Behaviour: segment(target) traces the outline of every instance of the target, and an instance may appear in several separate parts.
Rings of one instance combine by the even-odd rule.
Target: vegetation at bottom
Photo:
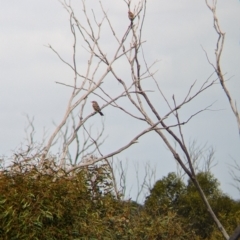
[[[107,164],[101,164],[87,167],[67,174],[62,170],[52,170],[39,171],[34,168],[2,171],[0,173],[0,239],[20,240],[25,239],[46,239],[50,240],[57,239],[105,239],[157,239],[161,240],[166,239],[192,240],[209,239],[223,239],[206,209],[197,191],[191,181],[185,182],[174,173],[170,173],[165,177],[156,182],[145,202],[141,205],[135,202],[121,199],[114,194],[111,170]],[[240,221],[240,203],[221,192],[217,179],[210,172],[200,172],[197,177],[207,197],[217,216],[228,232],[232,233]]]

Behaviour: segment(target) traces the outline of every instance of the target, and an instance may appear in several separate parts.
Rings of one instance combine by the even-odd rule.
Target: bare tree
[[[87,1],[82,0],[82,15],[78,17],[70,1],[64,0],[60,3],[68,13],[73,42],[72,63],[67,62],[56,49],[50,45],[48,46],[58,57],[61,61],[73,71],[74,75],[72,82],[68,84],[57,82],[72,89],[65,113],[41,151],[41,164],[44,165],[51,157],[51,151],[56,141],[63,140],[59,150],[59,157],[54,159],[54,167],[62,168],[67,175],[77,169],[102,161],[109,163],[109,159],[132,146],[144,135],[153,132],[157,135],[169,150],[186,175],[192,180],[209,212],[225,239],[230,239],[227,233],[212,209],[196,177],[196,157],[191,152],[191,147],[187,146],[182,126],[188,123],[198,114],[211,108],[211,104],[190,114],[186,117],[181,117],[182,109],[187,107],[190,102],[202,95],[203,92],[210,88],[219,80],[229,100],[232,109],[237,119],[239,131],[240,127],[239,114],[226,87],[220,64],[220,59],[224,44],[224,35],[220,29],[216,14],[216,0],[214,1],[212,6],[206,1],[207,5],[213,13],[214,26],[219,36],[217,43],[216,58],[216,65],[212,65],[218,77],[214,80],[211,75],[197,88],[195,80],[189,87],[186,95],[181,101],[177,101],[174,95],[168,100],[155,77],[153,67],[156,62],[150,64],[146,61],[144,51],[144,41],[142,34],[146,13],[146,0],[140,0],[138,4],[134,6],[131,0],[123,0],[126,7],[126,19],[129,11],[133,13],[123,34],[119,33],[112,23],[101,1],[98,3],[102,16],[100,21],[94,10],[89,11]],[[129,140],[125,139],[125,144],[105,154],[102,153],[101,146],[104,140],[103,135],[104,126],[97,135],[85,126],[96,113],[85,114],[88,99],[93,96],[105,103],[100,109],[104,112],[105,107],[113,107],[135,121],[144,123],[145,127]],[[153,101],[151,96],[152,90],[146,88],[145,81],[152,81],[159,95],[158,99],[165,103],[168,108],[167,112],[163,113],[158,110],[157,103]],[[113,47],[105,48],[102,38],[103,26],[108,27],[108,41],[114,41]],[[106,82],[117,83],[118,91],[109,92]],[[84,65],[79,66],[78,43],[81,47]],[[118,65],[124,62],[125,72],[119,70]],[[118,192],[117,187],[114,192]],[[167,120],[171,117],[171,121]]]
[[[214,69],[219,79],[219,81],[226,96],[228,100],[233,113],[236,119],[238,127],[239,134],[240,136],[240,117],[236,102],[236,100],[234,104],[234,101],[226,85],[226,81],[224,75],[221,64],[221,58],[224,46],[225,38],[225,34],[221,29],[217,15],[216,11],[217,9],[217,0],[212,0],[212,4],[208,3],[210,2],[209,0],[205,0],[206,4],[212,13],[213,17],[213,25],[216,32],[218,36],[215,52],[215,64],[210,62],[210,61],[206,52],[206,55],[208,60]]]
[[[213,167],[216,166],[215,157],[214,159],[215,150],[213,147],[209,147],[206,143],[202,145],[198,145],[196,140],[194,140],[189,142],[188,148],[192,161],[193,167],[197,173],[200,172],[210,172]],[[183,179],[186,174],[178,163],[177,161],[177,176],[182,179]],[[184,155],[183,157],[185,160],[185,164],[187,164],[187,160]]]
[[[73,89],[64,118],[60,123],[50,138],[45,148],[43,157],[45,157],[49,151],[55,138],[65,124],[70,115],[77,106],[81,105],[80,112],[79,121],[63,147],[60,162],[61,167],[66,165],[66,157],[70,144],[75,140],[79,130],[89,118],[92,114],[83,119],[83,112],[86,102],[88,96],[97,90],[101,90],[106,103],[103,108],[110,104],[122,110],[127,114],[137,120],[146,122],[149,126],[133,138],[129,143],[113,152],[101,157],[97,158],[90,157],[87,161],[81,162],[76,166],[72,167],[68,171],[106,159],[119,153],[134,144],[143,135],[151,131],[155,131],[167,146],[172,153],[174,157],[194,183],[197,188],[211,215],[224,235],[227,236],[227,234],[212,210],[196,178],[192,160],[185,143],[184,137],[181,126],[187,122],[198,113],[207,109],[203,109],[193,114],[185,121],[181,120],[179,114],[180,109],[206,89],[213,85],[215,81],[205,81],[200,88],[195,93],[191,93],[195,83],[191,87],[183,102],[177,103],[174,96],[172,105],[165,97],[159,87],[155,78],[145,60],[144,53],[141,57],[139,53],[143,43],[142,36],[142,31],[146,10],[146,1],[141,1],[138,6],[134,9],[134,18],[132,18],[128,27],[124,35],[119,39],[100,1],[103,14],[102,20],[98,21],[93,11],[94,22],[91,21],[87,13],[85,2],[82,2],[83,11],[87,24],[85,27],[78,19],[70,3],[62,2],[65,9],[69,12],[70,18],[70,25],[74,40],[73,49],[73,64],[71,65],[62,60],[73,69],[75,75],[72,87]],[[169,107],[169,112],[163,116],[157,111],[147,92],[142,85],[144,80],[152,78],[155,82],[160,94],[164,99]],[[106,54],[100,44],[100,40],[101,26],[106,19],[110,29],[118,44],[112,58]],[[76,29],[86,44],[86,47],[89,53],[89,59],[85,75],[78,72],[76,61],[76,46],[77,38]],[[122,87],[123,91],[120,95],[112,97],[102,88],[102,83],[109,73],[110,73]],[[131,81],[122,80],[121,74],[119,74],[113,65],[117,60],[124,57],[129,64],[131,75]],[[136,109],[140,117],[132,114],[124,108],[119,106],[117,102],[121,97],[125,97]],[[169,140],[169,137],[175,140],[184,154],[187,160],[187,165],[173,147]],[[165,121],[170,115],[174,116],[176,120],[175,124],[169,126]],[[128,37],[131,37],[130,47],[126,49],[124,44],[128,41]],[[131,1],[125,1],[130,12]],[[145,63],[145,69],[142,71],[140,62]],[[103,72],[96,77],[100,70],[100,66],[104,68]],[[50,45],[49,47],[62,59],[60,56]],[[150,112],[155,117],[150,117]],[[77,81],[79,77],[82,81]],[[99,62],[94,64],[96,60]]]
[[[222,30],[220,26],[216,11],[217,11],[217,0],[212,0],[210,5],[209,0],[205,0],[207,6],[210,10],[212,12],[213,18],[213,25],[216,32],[218,36],[215,52],[215,64],[211,62],[209,60],[207,52],[205,51],[208,61],[214,69],[216,74],[217,74],[220,84],[222,87],[223,91],[227,98],[229,102],[232,111],[236,119],[239,134],[240,136],[240,117],[239,112],[237,106],[237,102],[233,100],[231,94],[226,85],[226,80],[222,69],[221,62],[222,53],[224,48],[225,38],[225,34]],[[239,171],[239,164],[235,161],[234,160],[234,165],[231,166],[233,170],[231,170],[231,174],[233,179],[236,183],[235,188],[239,189],[238,183],[239,183],[240,178],[237,176],[236,171]],[[240,235],[240,224],[235,230],[233,234],[229,239],[234,240],[238,239]],[[228,239],[227,236],[224,238]]]

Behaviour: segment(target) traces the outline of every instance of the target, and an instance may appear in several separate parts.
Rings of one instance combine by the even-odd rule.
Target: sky
[[[40,141],[45,130],[48,137],[54,131],[55,125],[60,122],[64,114],[70,94],[70,89],[55,82],[70,83],[73,78],[73,72],[46,46],[51,45],[57,50],[66,61],[72,62],[72,50],[73,40],[69,26],[69,15],[58,0],[34,0],[24,0],[20,2],[16,1],[1,1],[0,14],[0,108],[0,156],[10,156],[23,143],[26,136],[25,129],[27,125],[26,115],[34,117],[35,137],[36,141]],[[173,94],[178,101],[182,100],[196,79],[195,92],[214,71],[208,62],[203,49],[207,52],[210,60],[214,63],[217,35],[213,28],[213,18],[204,0],[193,1],[189,0],[176,1],[170,0],[149,0],[142,34],[144,55],[149,65],[158,60],[153,69],[157,70],[155,77],[166,97],[171,101]],[[229,172],[229,164],[233,164],[234,160],[239,161],[240,143],[236,121],[220,85],[216,84],[181,110],[181,117],[186,120],[191,114],[212,104],[211,111],[205,111],[198,115],[183,127],[186,142],[196,141],[199,147],[205,145],[214,148],[216,165],[212,170],[221,183],[221,187],[223,191],[236,199],[240,199],[239,192],[231,185],[234,183]],[[114,158],[114,162],[121,161],[128,166],[127,175],[128,195],[134,199],[136,195],[138,181],[141,182],[148,163],[155,172],[155,180],[159,179],[171,172],[176,170],[176,163],[164,144],[156,134],[152,133],[139,139],[137,143]],[[228,82],[227,86],[233,98],[239,106],[240,100],[240,2],[236,0],[218,0],[217,13],[222,30],[226,33],[226,38],[221,62],[223,71]],[[136,134],[145,129],[146,125],[124,116],[122,112],[109,106],[103,110],[105,116],[101,119],[99,115],[94,115],[87,124],[92,127],[93,134],[98,132],[103,122],[105,126],[104,135],[106,139],[101,149],[105,155],[128,143]],[[123,35],[129,25],[127,15],[128,9],[124,1],[103,0],[102,3],[119,37]],[[100,44],[110,57],[113,53],[116,45],[105,21],[102,27]],[[152,91],[151,99],[162,114],[166,113],[168,109],[156,89],[155,85],[151,81],[144,83],[146,88]],[[91,16],[91,8],[99,20],[103,17],[98,1],[88,0],[86,9]],[[82,51],[83,43],[79,40],[76,45],[79,50],[78,63],[80,69],[86,67],[86,52]],[[107,90],[113,95],[119,91],[119,85],[107,77],[104,83]],[[72,1],[73,6],[77,17],[84,22],[82,8],[78,1]],[[115,67],[125,78],[129,77],[124,60],[120,60],[120,65]],[[88,99],[86,114],[92,113],[91,102],[94,97]],[[139,1],[135,0],[131,4],[132,12]],[[136,171],[138,165],[139,180],[137,180]],[[100,106],[105,103],[98,98]],[[124,100],[119,103],[124,104]],[[131,107],[126,106],[131,111]]]

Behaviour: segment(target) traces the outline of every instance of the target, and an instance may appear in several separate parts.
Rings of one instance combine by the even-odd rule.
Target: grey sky
[[[69,68],[62,63],[51,50],[43,45],[51,44],[67,61],[71,61],[72,53],[72,38],[69,27],[69,16],[57,0],[50,1],[44,0],[25,0],[21,1],[1,1],[0,14],[0,108],[0,155],[8,155],[24,140],[24,127],[26,123],[25,113],[35,117],[36,139],[40,139],[44,127],[50,135],[54,128],[52,121],[58,123],[63,116],[69,94],[69,89],[56,84],[55,81],[68,83],[73,75]],[[205,4],[204,0],[193,1],[189,0],[178,1],[168,0],[150,0],[147,4],[147,13],[142,37],[147,41],[143,45],[146,58],[149,64],[158,59],[156,79],[169,100],[174,93],[177,100],[182,100],[192,83],[196,80],[198,87],[209,77],[213,70],[207,61],[201,46],[208,52],[210,60],[214,60],[214,52],[216,44],[217,36],[213,28],[213,22],[211,13]],[[194,139],[201,145],[207,143],[215,148],[216,152],[215,158],[218,164],[212,171],[221,182],[223,190],[238,199],[240,194],[229,184],[233,181],[230,176],[227,164],[232,162],[232,158],[239,161],[240,142],[235,119],[220,86],[216,85],[191,103],[187,107],[182,109],[181,116],[185,119],[196,111],[215,102],[212,108],[219,111],[204,112],[197,116],[183,127],[187,142]],[[219,0],[217,12],[222,29],[226,34],[226,40],[222,58],[222,67],[229,81],[227,85],[233,98],[240,104],[240,2],[236,0]],[[139,143],[117,157],[128,162],[138,162],[142,167],[146,161],[157,167],[157,179],[176,169],[174,161],[161,140],[154,133],[139,139]],[[105,133],[108,137],[102,149],[105,154],[126,143],[145,126],[130,119],[117,110],[110,107],[104,109]],[[107,0],[102,2],[117,32],[123,34],[128,27],[127,8],[123,1],[113,1]],[[111,54],[111,50],[115,45],[110,39],[107,27],[103,24],[102,37],[102,43],[105,49]],[[167,105],[160,100],[156,91],[150,96],[164,115],[167,111]],[[102,16],[97,1],[87,1],[100,20]],[[109,84],[109,92],[118,91],[118,85],[114,82]],[[89,123],[99,126],[100,116],[94,116]],[[134,182],[135,179],[131,163],[129,169],[129,181]],[[81,20],[82,13],[80,6],[76,4],[76,12]],[[148,88],[152,90],[156,90],[154,85],[149,83]],[[119,67],[119,71],[124,71],[124,63]],[[89,108],[87,114],[92,111],[89,98]],[[81,67],[87,63],[80,62]],[[99,101],[100,106],[104,103]]]

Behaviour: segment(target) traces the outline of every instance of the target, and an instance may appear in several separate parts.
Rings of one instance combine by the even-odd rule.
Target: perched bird
[[[128,14],[129,19],[130,19],[132,22],[134,18],[134,14],[133,13],[129,11]]]
[[[92,101],[92,105],[93,109],[97,112],[102,116],[104,115],[101,111],[101,110],[97,102],[96,101]]]

